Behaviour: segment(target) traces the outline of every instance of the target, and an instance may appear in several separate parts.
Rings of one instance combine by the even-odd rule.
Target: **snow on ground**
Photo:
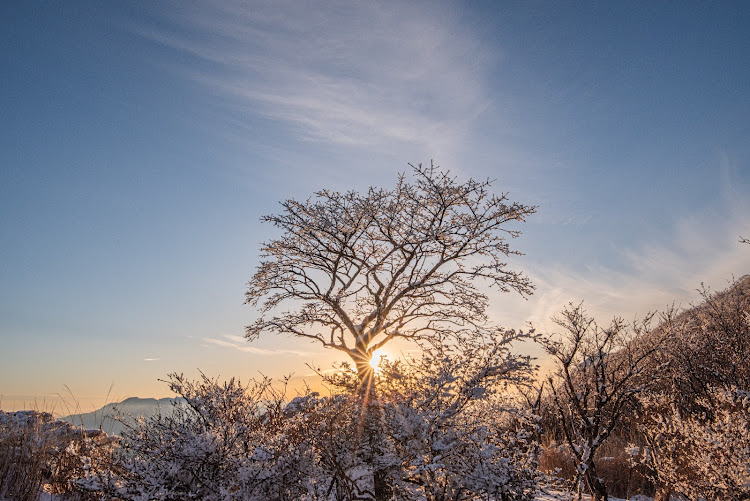
[[[536,501],[570,501],[576,499],[575,494],[568,493],[557,491],[550,491],[542,489],[537,495]],[[611,496],[609,497],[609,501],[653,501],[653,498],[638,494],[626,499],[618,498]],[[583,501],[590,501],[591,497],[587,495],[583,495]]]
[[[541,492],[536,496],[536,501],[569,501],[575,499],[575,495],[559,492]],[[609,501],[653,501],[652,498],[639,494],[631,497],[627,500],[621,498],[609,497]],[[47,493],[42,493],[42,494],[38,501],[62,501],[63,497]],[[590,496],[583,496],[584,501],[590,501]],[[4,501],[2,497],[0,497],[0,501]]]
[[[575,496],[576,495],[557,491],[551,491],[543,490],[536,496],[536,501],[570,501],[575,500]],[[638,494],[626,499],[613,497],[609,497],[609,501],[653,501],[653,498]],[[40,496],[39,501],[61,501],[65,498],[44,492]],[[583,499],[585,501],[590,501],[590,496],[584,494]],[[6,501],[1,495],[0,497],[0,501]]]

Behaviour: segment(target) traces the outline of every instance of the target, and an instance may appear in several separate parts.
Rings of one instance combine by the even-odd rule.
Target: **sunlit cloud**
[[[159,361],[161,359],[157,357],[153,357],[155,358],[144,358],[144,361],[147,362]]]
[[[430,154],[440,152],[443,159],[460,147],[474,118],[487,108],[490,99],[482,83],[482,69],[489,58],[497,56],[488,53],[465,31],[460,30],[448,7],[440,4],[341,1],[312,4],[287,1],[263,2],[204,2],[187,7],[175,18],[173,30],[138,28],[141,34],[161,44],[197,58],[201,63],[179,68],[184,75],[227,101],[226,105],[235,115],[238,110],[271,118],[290,127],[301,140],[379,148],[396,143],[421,145]]]
[[[607,266],[595,263],[581,270],[537,263],[527,271],[538,289],[528,301],[513,301],[515,308],[511,317],[514,322],[532,321],[541,330],[555,330],[550,317],[556,315],[569,302],[578,303],[582,301],[587,310],[603,321],[614,316],[621,316],[628,320],[642,317],[651,311],[663,310],[673,304],[677,307],[686,307],[701,300],[698,291],[703,283],[712,291],[723,290],[733,281],[750,272],[750,246],[739,242],[740,235],[750,234],[750,199],[737,193],[745,187],[731,187],[729,182],[722,189],[722,202],[715,207],[700,213],[690,214],[676,220],[672,228],[654,240],[635,241],[632,247],[624,248],[617,252],[617,265]]]

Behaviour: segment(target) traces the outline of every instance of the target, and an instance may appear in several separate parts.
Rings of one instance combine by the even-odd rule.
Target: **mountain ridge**
[[[149,417],[158,413],[167,415],[171,415],[173,407],[184,401],[182,398],[175,397],[155,398],[129,397],[119,402],[113,402],[93,411],[85,413],[74,413],[58,419],[86,429],[100,429],[110,434],[119,435],[130,424],[140,417]]]

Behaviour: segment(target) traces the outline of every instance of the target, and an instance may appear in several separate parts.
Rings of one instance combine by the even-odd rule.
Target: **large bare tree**
[[[281,229],[282,235],[261,245],[262,260],[248,286],[245,303],[260,307],[260,318],[246,329],[246,337],[252,340],[267,331],[307,338],[344,353],[355,363],[361,383],[368,382],[372,370],[369,362],[374,351],[394,339],[420,340],[449,335],[466,336],[488,328],[486,313],[489,298],[481,287],[488,284],[506,292],[514,289],[523,295],[532,294],[533,287],[527,277],[506,267],[505,258],[518,252],[510,247],[508,240],[520,234],[515,223],[524,221],[537,208],[508,201],[507,194],[491,194],[492,181],[461,181],[434,166],[411,165],[413,180],[401,174],[392,190],[371,188],[365,193],[322,190],[306,201],[288,200],[282,202],[282,213],[261,218]]]

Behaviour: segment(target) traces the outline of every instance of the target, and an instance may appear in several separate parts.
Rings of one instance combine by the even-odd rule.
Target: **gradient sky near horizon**
[[[241,336],[256,314],[242,299],[257,262],[260,243],[276,234],[258,218],[278,210],[281,199],[309,197],[318,188],[366,190],[370,186],[390,187],[410,163],[436,163],[461,178],[489,178],[513,200],[540,206],[513,245],[526,255],[510,259],[511,267],[526,271],[537,287],[528,301],[508,293],[493,298],[492,319],[509,327],[551,328],[549,318],[570,301],[583,301],[598,318],[643,316],[647,311],[696,301],[701,282],[717,290],[750,271],[750,246],[737,242],[750,234],[750,5],[746,2],[582,2],[278,1],[113,2],[2,2],[0,13],[0,408],[9,409],[55,401],[57,394],[72,394],[86,410],[129,396],[166,396],[167,387],[157,380],[172,371],[247,379],[258,375],[307,377],[309,363],[326,367],[339,356],[307,342],[270,335],[248,345]]]

